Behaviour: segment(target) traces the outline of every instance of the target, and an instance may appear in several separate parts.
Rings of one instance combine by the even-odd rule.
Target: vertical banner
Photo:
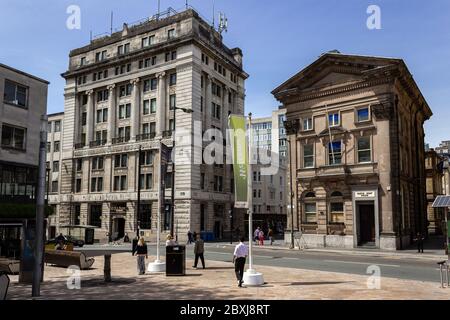
[[[246,136],[246,125],[244,116],[230,115],[229,118],[229,130],[233,164],[235,188],[235,208],[248,208],[248,152]]]

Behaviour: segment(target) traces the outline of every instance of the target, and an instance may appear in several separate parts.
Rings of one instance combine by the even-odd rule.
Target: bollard
[[[446,262],[445,267],[446,265],[446,274],[447,284],[447,288],[448,288],[450,287],[449,272],[449,266]]]
[[[448,275],[448,267],[445,261],[443,261],[438,263],[440,272],[441,289],[442,288],[444,288],[444,278],[443,269],[444,265],[446,269],[446,277],[447,287],[448,285],[448,280],[449,282]]]

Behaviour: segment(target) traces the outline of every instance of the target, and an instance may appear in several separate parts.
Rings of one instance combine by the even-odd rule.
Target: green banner
[[[235,189],[235,208],[248,208],[248,150],[246,136],[246,122],[244,116],[230,115],[229,118],[229,125],[230,141],[232,152],[233,165]]]
[[[450,221],[448,221],[447,224],[447,235],[450,239]]]

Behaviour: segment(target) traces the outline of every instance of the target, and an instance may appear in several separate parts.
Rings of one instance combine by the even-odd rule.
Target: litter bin
[[[185,261],[186,247],[178,245],[176,246],[170,246],[166,247],[166,276],[183,276],[187,273],[185,272],[186,268]]]

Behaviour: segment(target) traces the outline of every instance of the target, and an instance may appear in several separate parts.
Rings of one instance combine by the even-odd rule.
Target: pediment
[[[288,94],[298,92],[306,92],[343,86],[359,82],[365,81],[370,74],[380,73],[387,69],[397,68],[400,60],[398,59],[360,56],[346,55],[341,54],[327,53],[308,66],[277,88],[272,93],[276,96],[283,94]]]

